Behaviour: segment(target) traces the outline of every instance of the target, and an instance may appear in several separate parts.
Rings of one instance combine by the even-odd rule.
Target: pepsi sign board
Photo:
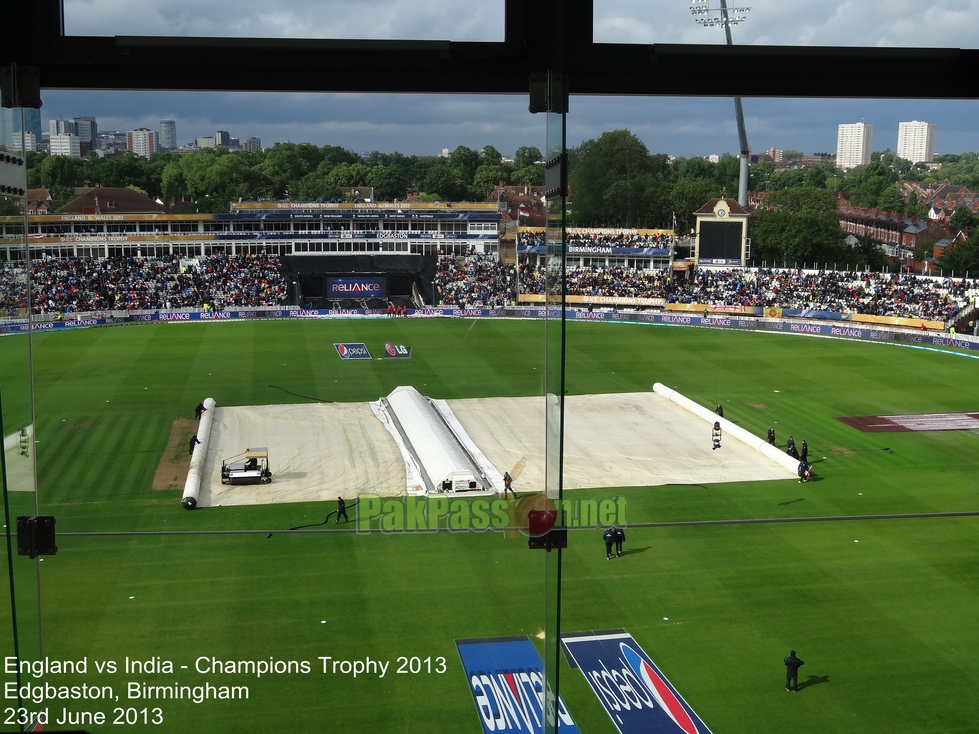
[[[484,732],[516,731],[543,734],[545,686],[542,660],[532,642],[525,636],[516,637],[464,640],[456,640],[458,649]],[[557,712],[559,733],[578,734],[579,731],[563,701],[559,697]]]
[[[580,669],[621,734],[710,734],[709,729],[663,675],[630,634],[623,631],[613,631],[605,633],[562,634],[562,643],[571,666]]]
[[[327,298],[356,298],[360,297],[371,298],[386,298],[386,277],[371,277],[369,278],[327,278]]]
[[[400,344],[385,343],[384,350],[384,355],[386,359],[410,359],[412,351],[412,347],[408,347]]]
[[[369,360],[372,358],[370,353],[364,343],[333,343],[341,359],[348,360],[364,359]]]

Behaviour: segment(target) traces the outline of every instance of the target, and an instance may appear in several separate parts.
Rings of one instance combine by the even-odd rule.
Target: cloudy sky
[[[544,148],[544,118],[528,114],[526,97],[390,95],[51,92],[45,92],[42,120],[79,115],[96,115],[100,130],[159,129],[159,119],[175,119],[180,144],[222,129],[243,140],[254,135],[266,146],[282,140],[337,145],[354,150],[432,154],[461,145],[477,149],[490,144],[506,155],[525,144]],[[66,33],[80,35],[152,35],[446,39],[462,41],[503,40],[503,0],[463,3],[452,0],[280,0],[273,4],[260,0],[64,0]],[[955,5],[907,0],[755,0],[746,21],[733,29],[736,44],[978,47],[979,0],[961,0]],[[898,121],[925,120],[937,123],[936,152],[961,152],[979,150],[979,103],[896,100],[745,99],[744,104],[749,142],[755,152],[774,147],[812,152],[835,152],[837,124],[864,120],[874,125],[874,149],[896,148]],[[570,146],[609,130],[627,128],[641,138],[652,151],[688,156],[738,151],[732,100],[723,98],[574,98],[567,123]],[[595,41],[614,43],[724,43],[723,29],[695,25],[689,8],[702,0],[595,0]]]

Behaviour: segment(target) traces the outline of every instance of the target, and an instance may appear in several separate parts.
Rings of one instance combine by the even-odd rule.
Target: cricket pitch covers
[[[201,484],[199,507],[333,500],[339,495],[349,499],[366,492],[389,497],[406,493],[405,463],[394,440],[366,403],[217,407]],[[566,489],[774,480],[791,478],[788,471],[732,437],[725,439],[717,452],[711,449],[710,424],[653,392],[566,396],[564,485]],[[509,470],[526,457],[526,465],[513,485],[518,493],[543,490],[545,459],[545,405],[543,397],[451,399],[448,406],[478,448],[500,472]],[[256,445],[268,447],[273,479],[269,485],[230,486],[220,484],[221,461]]]

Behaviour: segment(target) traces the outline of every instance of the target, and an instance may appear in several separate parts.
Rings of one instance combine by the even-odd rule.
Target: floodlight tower
[[[733,45],[730,27],[746,21],[746,14],[751,8],[743,7],[728,9],[726,0],[719,0],[720,8],[709,8],[709,0],[693,0],[690,9],[695,21],[705,27],[723,26],[725,30],[727,45]],[[740,163],[738,201],[742,207],[747,207],[747,196],[749,160],[749,150],[745,128],[742,104],[740,96],[734,99],[740,146]]]

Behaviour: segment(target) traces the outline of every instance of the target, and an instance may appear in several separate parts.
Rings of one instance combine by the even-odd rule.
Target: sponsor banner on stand
[[[370,278],[327,278],[327,298],[342,298],[361,297],[382,298],[386,297],[386,277],[374,277]]]
[[[371,354],[364,343],[333,343],[340,358],[346,360],[368,360],[372,359]]]
[[[385,359],[411,359],[412,348],[404,345],[388,343],[386,342],[384,346]]]
[[[571,667],[579,668],[621,734],[710,734],[708,728],[665,677],[629,633],[620,629],[606,632],[576,633],[562,635],[562,642]]]
[[[532,642],[525,636],[517,637],[462,640],[456,640],[457,646],[484,732],[515,731],[542,734],[544,730],[545,712],[545,681],[542,661]],[[579,731],[562,699],[558,698],[557,713],[558,731],[565,734],[577,734]],[[552,711],[547,715],[553,717],[556,712]]]

